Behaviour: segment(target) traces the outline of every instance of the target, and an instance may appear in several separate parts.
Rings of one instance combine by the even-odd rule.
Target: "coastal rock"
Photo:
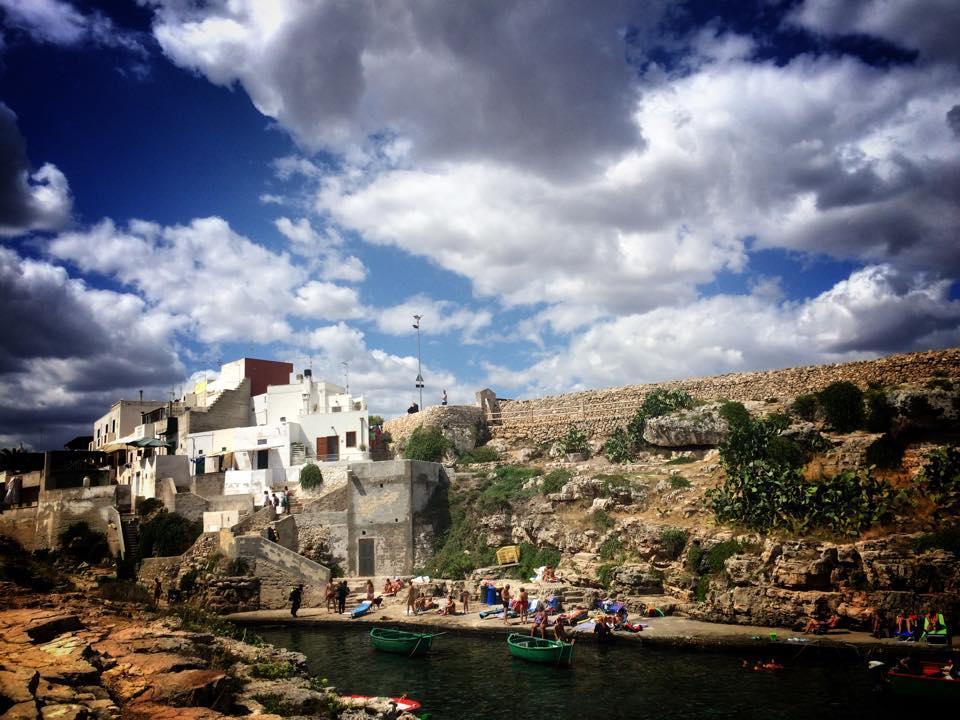
[[[76,704],[55,704],[44,706],[41,711],[42,720],[87,720],[89,714],[88,710],[85,706]]]
[[[39,713],[36,702],[32,701],[19,703],[12,706],[2,716],[3,720],[37,720]]]
[[[64,633],[81,629],[83,626],[78,616],[73,614],[49,614],[37,617],[30,621],[24,628],[25,633],[34,643],[45,643]]]
[[[658,594],[663,592],[663,574],[648,563],[627,564],[613,570],[610,586],[612,590],[624,592],[631,594]]]
[[[0,700],[4,700],[3,705],[17,704],[32,701],[39,682],[39,673],[35,670],[16,667],[0,671]]]
[[[688,447],[718,445],[725,439],[729,431],[726,421],[720,416],[718,402],[687,410],[683,410],[646,420],[643,437],[646,442],[661,447]]]

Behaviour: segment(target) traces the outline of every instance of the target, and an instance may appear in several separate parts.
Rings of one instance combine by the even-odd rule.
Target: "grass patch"
[[[680,456],[673,458],[664,463],[664,465],[678,465],[687,464],[691,463],[696,462],[696,458],[692,456]]]
[[[602,482],[602,491],[605,496],[610,496],[620,491],[631,489],[632,485],[628,478],[624,475],[619,473],[596,475],[594,479]]]
[[[495,462],[500,460],[500,454],[495,448],[488,446],[480,446],[466,452],[461,455],[458,461],[459,464],[473,464]]]
[[[715,545],[706,551],[705,558],[706,571],[711,574],[717,574],[723,571],[725,561],[732,556],[743,552],[744,548],[740,543],[734,540],[729,540]]]
[[[694,592],[695,601],[702,602],[706,601],[709,589],[710,581],[710,576],[700,576],[697,581]]]
[[[447,451],[452,448],[452,443],[444,436],[438,427],[421,425],[413,431],[407,440],[404,453],[404,457],[408,459],[432,462],[440,462]]]
[[[167,610],[166,615],[179,618],[183,629],[191,632],[208,633],[221,637],[227,637],[254,645],[263,645],[264,641],[260,636],[223,619],[204,610],[186,605],[177,605]]]
[[[679,475],[673,475],[669,477],[669,484],[672,489],[686,489],[692,486],[690,482],[687,478]]]
[[[561,469],[555,469],[545,475],[542,479],[540,488],[543,494],[550,494],[559,492],[562,488],[572,477],[572,471]]]
[[[682,529],[674,528],[666,528],[660,532],[660,541],[663,546],[665,551],[671,558],[675,558],[679,557],[687,543],[688,537],[688,533]]]
[[[606,563],[601,565],[597,569],[597,576],[600,583],[605,587],[609,587],[610,584],[613,578],[613,572],[620,566],[615,563]]]
[[[613,528],[615,524],[615,519],[610,514],[603,510],[598,510],[592,514],[592,523],[596,529],[607,530]]]
[[[496,468],[492,481],[482,489],[478,498],[478,509],[482,512],[495,512],[501,509],[509,508],[511,502],[531,495],[523,487],[530,479],[542,475],[543,471],[539,468],[533,467],[503,465]]]
[[[608,561],[623,561],[625,554],[625,548],[619,538],[615,536],[610,536],[601,545],[599,549],[599,556],[601,560]]]
[[[297,674],[297,670],[295,666],[288,662],[261,661],[254,664],[251,668],[250,673],[253,677],[267,679],[285,679],[293,677]]]

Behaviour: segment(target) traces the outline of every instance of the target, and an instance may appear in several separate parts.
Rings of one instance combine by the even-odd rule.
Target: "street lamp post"
[[[415,321],[413,326],[417,331],[418,365],[418,373],[415,381],[415,385],[419,392],[419,406],[422,411],[423,407],[422,393],[424,385],[424,381],[422,376],[421,355],[420,324],[422,315],[413,315]]]

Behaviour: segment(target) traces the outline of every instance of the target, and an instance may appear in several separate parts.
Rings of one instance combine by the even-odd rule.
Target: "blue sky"
[[[502,396],[521,397],[687,376],[826,362],[953,345],[959,341],[960,193],[960,21],[948,0],[561,3],[329,2],[144,0],[140,3],[0,0],[0,281],[7,334],[0,356],[0,444],[55,445],[82,431],[115,399],[145,394],[160,397],[240,355],[290,360],[336,381],[349,361],[351,388],[368,396],[373,412],[398,414],[415,398],[416,342],[411,315],[422,314],[425,403],[448,391],[452,402],[472,402],[474,391],[489,385]]]

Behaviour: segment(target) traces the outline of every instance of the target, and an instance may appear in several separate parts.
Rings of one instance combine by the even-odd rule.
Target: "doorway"
[[[374,539],[370,538],[362,538],[358,540],[358,574],[362,577],[369,577],[375,575],[375,568]]]

